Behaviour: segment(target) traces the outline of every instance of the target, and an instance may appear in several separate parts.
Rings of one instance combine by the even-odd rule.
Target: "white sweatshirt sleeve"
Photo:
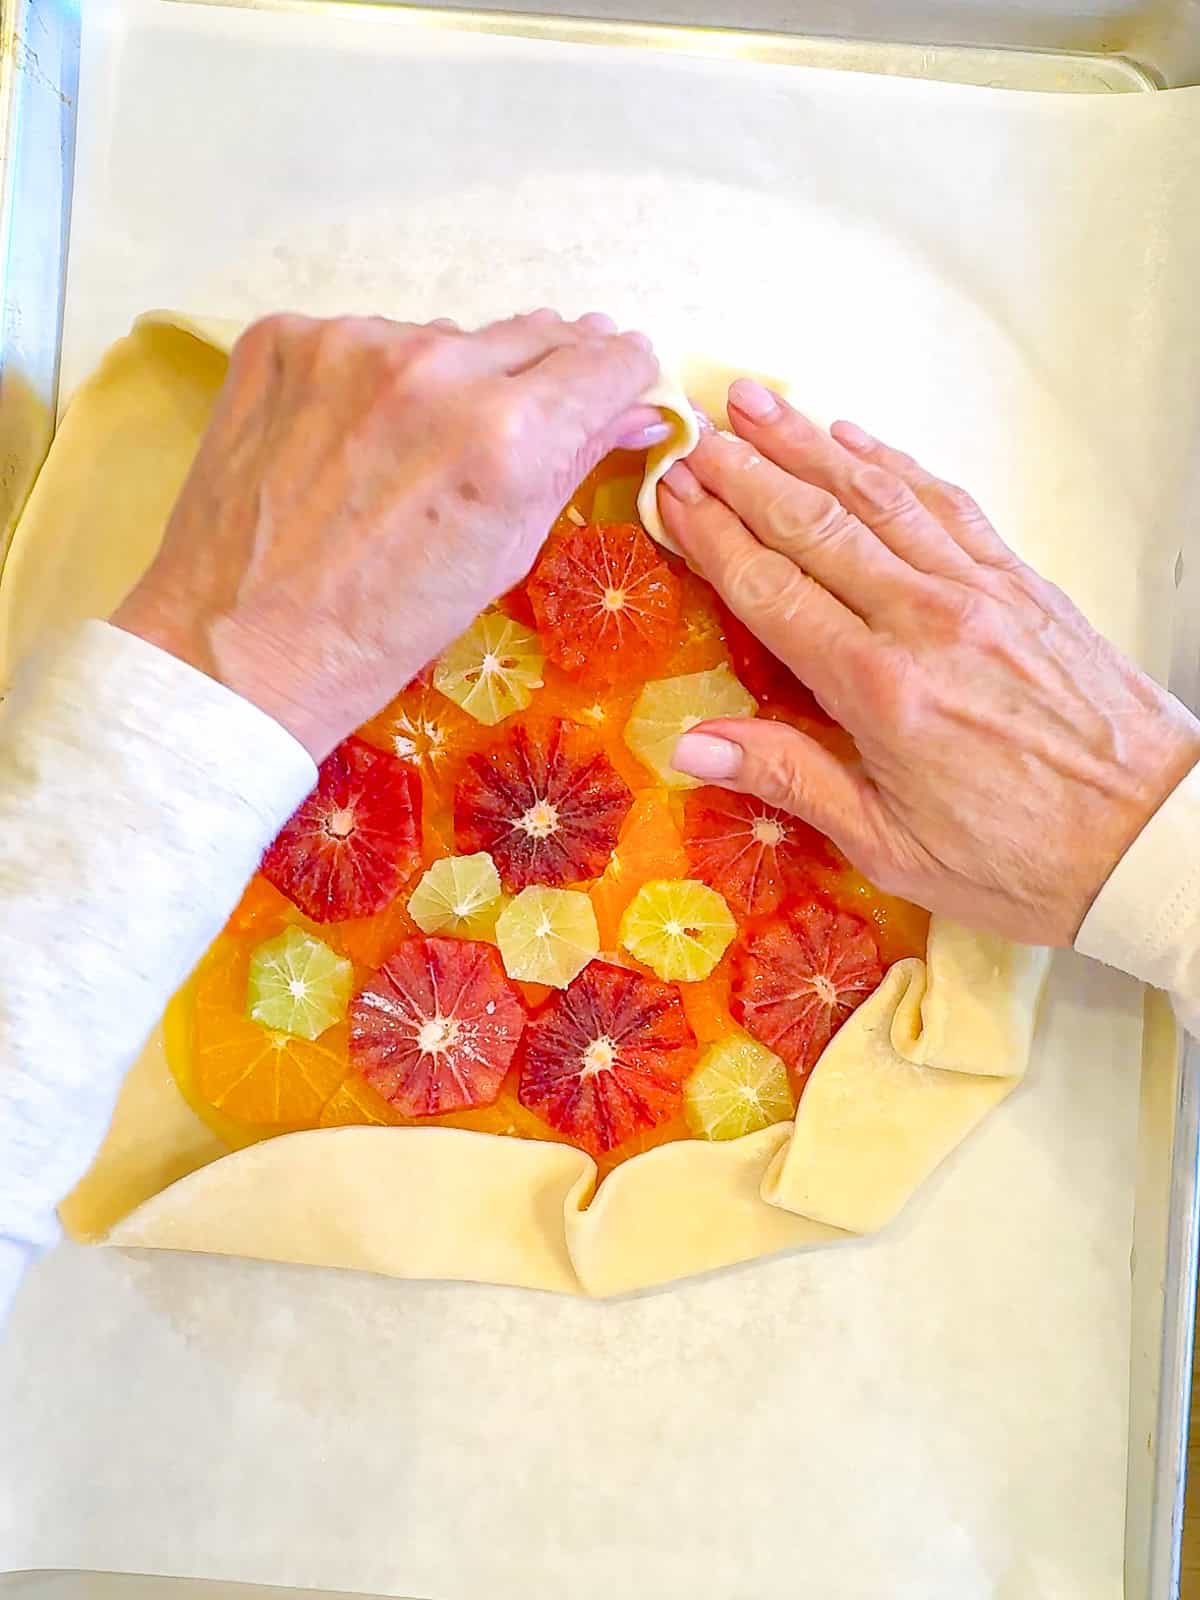
[[[1080,929],[1075,947],[1080,952],[1168,992],[1183,1028],[1200,1037],[1200,765],[1170,795],[1115,868]]]
[[[54,1208],[86,1170],[103,1139],[122,1079],[177,988],[219,931],[266,847],[315,782],[317,772],[307,752],[278,724],[232,692],[166,653],[106,623],[88,622],[23,669],[0,711],[0,1325],[25,1264],[59,1236]]]

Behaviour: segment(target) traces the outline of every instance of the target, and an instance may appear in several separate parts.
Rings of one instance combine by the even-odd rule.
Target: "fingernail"
[[[841,421],[836,424],[835,435],[838,441],[851,450],[865,451],[873,447],[878,442],[869,434],[853,422]]]
[[[622,436],[616,441],[616,448],[634,451],[649,448],[664,442],[671,436],[672,430],[670,425],[661,421],[645,425]]]
[[[683,462],[676,462],[660,481],[661,486],[676,498],[688,504],[697,504],[705,498],[705,491],[699,481],[689,467]]]
[[[677,741],[671,761],[672,768],[705,781],[722,782],[737,778],[744,757],[741,748],[733,742],[711,735],[699,733],[686,733]]]
[[[781,408],[779,398],[764,386],[751,379],[738,379],[731,386],[729,393],[729,405],[753,421],[764,422],[778,414]]]

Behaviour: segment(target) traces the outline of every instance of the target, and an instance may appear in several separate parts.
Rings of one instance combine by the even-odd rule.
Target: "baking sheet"
[[[1119,1594],[1140,1005],[1137,988],[1063,957],[1053,979],[1030,1083],[998,1112],[879,1241],[748,1269],[620,1305],[580,1305],[532,1296],[191,1258],[62,1250],[32,1275],[0,1360],[0,1565],[119,1567],[471,1600],[530,1593],[741,1596],[1083,1598]],[[1191,96],[1061,100],[726,63],[428,34],[388,15],[318,9],[278,15],[147,3],[88,10],[63,392],[137,312],[155,303],[241,316],[275,305],[485,315],[547,300],[615,309],[677,347],[700,347],[803,379],[818,413],[848,412],[973,484],[1015,543],[1067,585],[1106,630],[1161,673],[1197,413],[1195,283],[1200,251],[1190,159],[1200,112]]]

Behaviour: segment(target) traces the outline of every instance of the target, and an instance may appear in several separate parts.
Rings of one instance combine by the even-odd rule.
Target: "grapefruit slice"
[[[408,911],[417,927],[427,934],[444,934],[471,939],[492,940],[497,917],[502,908],[502,888],[495,865],[486,851],[470,855],[448,856],[434,863],[423,876],[408,901]]]
[[[758,916],[776,911],[799,874],[815,866],[835,871],[841,860],[831,843],[805,822],[756,798],[706,786],[688,795],[684,804],[684,845],[692,870],[707,883],[719,889],[735,912]]]
[[[494,1103],[526,1022],[523,1009],[491,946],[478,942],[433,937],[405,940],[350,1004],[350,1059],[369,1085],[404,1116],[423,1117]]]
[[[247,994],[247,1015],[265,1028],[279,1030],[313,1041],[345,1017],[354,982],[352,963],[300,928],[291,927],[261,944],[251,954]]]
[[[689,1127],[697,1136],[714,1141],[737,1138],[790,1118],[795,1113],[785,1062],[743,1032],[710,1045],[685,1087],[685,1109]]]
[[[547,546],[526,587],[549,658],[570,673],[605,681],[643,677],[670,651],[678,632],[680,613],[680,584],[647,535],[632,524],[590,526],[555,538]]]
[[[517,726],[503,743],[469,758],[467,772],[456,788],[454,806],[455,840],[460,852],[488,851],[494,859],[505,887],[517,892],[535,883],[558,887],[597,877],[607,864],[633,797],[595,740],[580,727],[557,720],[536,736],[524,725]]]
[[[530,705],[534,691],[543,686],[544,653],[536,634],[509,617],[498,612],[484,613],[445,651],[434,666],[433,685],[478,722],[490,727]]]
[[[643,885],[620,918],[619,943],[663,980],[696,983],[708,977],[735,935],[736,925],[722,896],[706,884],[686,879],[654,879]]]
[[[774,918],[753,934],[738,953],[733,982],[732,1013],[750,1035],[782,1057],[792,1073],[798,1089],[843,1021],[876,990],[883,976],[876,940],[870,928],[858,918],[813,901],[790,908],[785,916]]]
[[[502,912],[496,923],[496,939],[507,974],[515,980],[564,989],[599,952],[599,937],[595,914],[588,896],[580,892],[532,885],[515,897]]]
[[[598,1157],[640,1132],[669,1120],[680,1109],[683,1083],[694,1062],[694,1041],[675,988],[657,980],[594,960],[566,990],[550,999],[527,1027],[519,1090],[520,1101],[576,1145]]]
[[[400,760],[354,736],[341,743],[320,766],[318,784],[265,853],[260,870],[266,878],[315,922],[327,922],[370,916],[387,904],[412,875],[421,861],[421,789],[415,773]]]
[[[698,788],[700,781],[671,767],[671,758],[680,735],[710,718],[752,716],[757,704],[725,663],[713,669],[646,683],[635,703],[624,733],[626,745],[665,786],[675,788]]]

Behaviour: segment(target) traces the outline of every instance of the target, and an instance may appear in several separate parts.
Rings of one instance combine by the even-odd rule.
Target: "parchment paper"
[[[1095,1600],[1120,1594],[1140,1003],[1136,986],[1065,956],[1053,975],[1030,1078],[877,1241],[759,1265],[625,1303],[599,1304],[181,1256],[62,1249],[31,1275],[0,1357],[0,1567],[63,1565],[146,1570],[464,1600],[642,1594],[660,1599]],[[676,348],[698,348],[801,380],[817,415],[850,414],[975,488],[1007,534],[1153,670],[1164,671],[1197,418],[1199,212],[1192,171],[1200,104],[1192,95],[1066,99],[425,32],[384,13],[258,13],[136,1],[88,10],[64,370],[67,391],[138,311],[157,304],[240,317],[278,305],[481,317],[543,302],[612,309]]]

